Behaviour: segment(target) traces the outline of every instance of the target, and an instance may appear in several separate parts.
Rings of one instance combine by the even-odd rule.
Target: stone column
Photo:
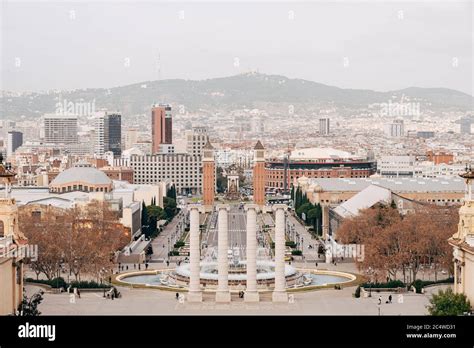
[[[276,204],[272,206],[275,213],[275,282],[275,287],[273,292],[272,297],[273,302],[288,302],[288,296],[286,290],[285,267],[285,211],[287,210],[287,206],[283,204]]]
[[[202,302],[202,294],[200,284],[200,221],[199,221],[201,206],[196,204],[189,206],[190,218],[190,278],[188,296],[188,302]]]
[[[228,282],[228,248],[229,250],[228,241],[228,213],[230,209],[228,204],[218,204],[216,207],[218,214],[218,288],[216,294],[216,302],[230,302],[231,298]]]
[[[247,273],[246,289],[244,297],[244,302],[259,302],[259,294],[257,290],[257,266],[256,262],[257,242],[256,236],[257,228],[257,220],[258,204],[248,204],[244,206],[247,212],[246,241],[246,275]]]

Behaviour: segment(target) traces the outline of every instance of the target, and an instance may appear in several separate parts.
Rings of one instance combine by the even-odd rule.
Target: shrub
[[[179,256],[180,254],[181,253],[177,250],[173,250],[169,252],[168,256]]]
[[[359,285],[356,289],[354,294],[355,298],[360,298],[361,287]]]
[[[50,280],[39,279],[27,278],[24,280],[27,282],[42,284],[45,284],[50,286],[53,288],[59,288],[63,287],[66,288],[67,286],[67,284],[65,280],[61,277],[57,277]]]
[[[94,281],[72,281],[69,285],[73,288],[86,289],[90,289],[95,288],[93,289],[100,288],[109,288],[110,286],[105,284],[101,284]]]
[[[418,279],[413,282],[412,285],[416,290],[416,293],[421,293],[423,288],[426,286],[435,284],[446,283],[454,283],[454,278],[445,278],[447,279],[437,280],[439,281],[422,280]]]
[[[450,287],[444,291],[440,290],[438,294],[434,294],[430,300],[430,306],[428,306],[428,310],[431,315],[436,316],[453,316],[462,315],[463,313],[470,312],[470,303],[465,294],[460,293],[456,295]]]
[[[383,283],[365,283],[361,284],[362,287],[367,288],[371,288],[375,289],[380,288],[393,288],[406,287],[405,283],[399,280],[391,280],[391,281]]]
[[[185,244],[185,242],[183,241],[179,241],[175,243],[174,246],[175,249],[179,249],[179,248],[184,246]]]

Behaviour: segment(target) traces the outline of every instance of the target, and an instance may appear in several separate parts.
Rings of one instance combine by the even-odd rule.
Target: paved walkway
[[[169,246],[172,250],[173,244],[173,240],[172,235],[176,232],[176,228],[179,222],[183,220],[184,216],[184,212],[182,212],[174,218],[171,222],[167,224],[158,236],[153,240],[151,244],[153,249],[153,254],[151,257],[151,261],[166,261],[168,258],[168,237],[170,240]]]
[[[181,315],[187,314],[230,315],[246,314],[251,315],[279,315],[283,314],[300,315],[378,315],[379,307],[381,315],[428,315],[426,307],[429,303],[430,292],[438,291],[439,287],[431,288],[429,293],[423,294],[403,293],[403,303],[398,303],[395,295],[392,304],[385,304],[388,294],[382,294],[382,305],[378,306],[378,295],[367,298],[353,298],[355,287],[338,290],[330,289],[304,293],[295,293],[293,304],[275,304],[269,301],[269,296],[265,295],[262,302],[254,304],[247,304],[236,298],[229,304],[216,304],[211,294],[204,296],[204,302],[200,304],[178,303],[173,292],[143,289],[118,288],[122,294],[122,298],[112,300],[103,298],[101,293],[82,293],[81,298],[72,302],[69,294],[56,294],[46,293],[40,309],[43,315]],[[30,294],[33,290],[27,285],[27,290]]]

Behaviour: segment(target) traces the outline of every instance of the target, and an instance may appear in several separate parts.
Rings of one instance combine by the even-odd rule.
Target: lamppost
[[[170,257],[170,239],[168,236],[168,261]]]

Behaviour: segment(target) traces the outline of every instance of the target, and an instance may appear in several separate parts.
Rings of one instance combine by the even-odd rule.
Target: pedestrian
[[[179,294],[180,293],[176,292],[176,300],[180,299],[179,298]]]
[[[388,302],[391,303],[392,303],[392,295],[390,294],[388,298]]]
[[[127,264],[126,269],[128,272],[128,266]]]
[[[141,269],[141,264],[138,264],[139,268],[140,271]]]
[[[134,264],[134,269],[136,269],[136,264]]]
[[[315,266],[318,267],[318,262],[317,263],[316,261]]]
[[[77,288],[77,293],[79,300],[81,298],[80,294],[80,290],[78,289]]]
[[[168,259],[167,261],[166,264],[167,262],[167,266],[168,268],[170,263]]]
[[[382,301],[382,299],[380,295],[378,299],[378,304],[381,305]]]

